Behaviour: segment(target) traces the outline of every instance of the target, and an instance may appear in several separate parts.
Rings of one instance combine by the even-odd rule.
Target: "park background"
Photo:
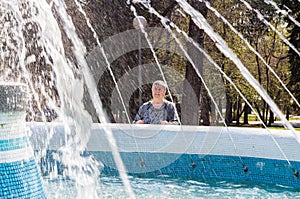
[[[266,91],[289,120],[299,120],[299,107],[283,87],[265,63],[271,67],[297,100],[300,101],[300,63],[299,54],[282,40],[277,32],[283,35],[299,52],[300,48],[300,30],[299,23],[300,13],[299,9],[300,4],[298,0],[276,1],[276,7],[268,1],[255,0],[247,3],[254,9],[248,9],[242,1],[229,0],[199,1],[195,0],[188,2],[203,15],[217,34],[219,34]],[[192,112],[182,110],[189,107],[191,97],[185,93],[173,95],[183,125],[217,125],[221,122],[216,110],[220,109],[227,125],[246,126],[261,126],[259,119],[269,126],[278,126],[277,118],[270,108],[268,104],[248,83],[232,61],[219,51],[214,41],[202,30],[198,28],[188,14],[183,11],[176,1],[170,0],[163,1],[157,0],[152,0],[151,4],[159,14],[169,19],[184,31],[206,51],[238,87],[260,116],[254,115],[248,105],[224,77],[223,81],[226,97],[218,101],[218,108],[213,104],[196,72],[187,60],[167,50],[154,49],[160,63],[168,66],[182,74],[192,87],[199,102],[199,109],[192,109]],[[133,23],[135,16],[130,10],[131,3],[123,0],[86,0],[80,2],[101,42],[117,34],[134,28]],[[40,93],[40,85],[45,85],[49,94],[59,106],[55,83],[51,67],[41,58],[25,67],[35,75],[31,76],[36,92]],[[110,64],[116,81],[130,70],[138,65],[140,60],[144,64],[156,62],[150,49],[143,49],[139,59],[139,50],[126,53]],[[72,17],[77,33],[86,46],[87,54],[97,47],[97,42],[86,22],[86,17],[77,9],[74,1],[66,1],[68,14]],[[112,92],[116,86],[108,68],[96,83],[103,105],[110,122],[127,123],[121,115],[116,116],[111,107]],[[41,115],[43,110],[49,109],[47,101],[41,93],[42,109],[36,108],[37,101],[31,98],[27,119],[29,121],[42,121]],[[137,14],[144,17],[147,21],[147,27],[163,27],[159,18],[143,7],[135,5]],[[26,34],[32,38],[27,42],[28,54],[38,54],[42,51],[33,44],[35,39],[32,35],[39,30],[33,26]],[[139,88],[137,87],[130,99],[130,118],[133,119],[139,107]],[[72,50],[72,45],[61,26],[64,40],[66,57],[76,63]],[[145,84],[141,86],[143,103],[151,98],[151,84]],[[244,41],[233,31],[232,27],[239,31],[263,59],[263,61],[245,45]],[[223,21],[206,5],[210,5],[223,17],[227,19],[231,27]],[[46,114],[47,122],[57,119],[50,114]],[[205,70],[205,63],[198,63],[199,70]],[[275,32],[263,21],[267,20],[276,30]],[[254,11],[260,11],[264,20]],[[4,62],[3,72],[7,68]],[[17,69],[11,72],[17,74]],[[94,117],[94,122],[99,122]],[[182,90],[186,90],[184,84]],[[297,23],[290,19],[295,19]],[[79,64],[75,67],[80,68]]]

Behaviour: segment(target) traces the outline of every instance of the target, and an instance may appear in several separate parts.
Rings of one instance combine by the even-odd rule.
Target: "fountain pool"
[[[177,194],[182,194],[180,190],[190,186],[191,190],[187,189],[191,197],[195,196],[204,197],[206,191],[210,192],[214,189],[223,189],[226,193],[232,188],[233,192],[245,189],[259,189],[255,194],[259,192],[267,194],[294,194],[288,190],[298,190],[300,186],[298,171],[300,164],[299,145],[292,133],[285,129],[284,133],[280,130],[267,131],[259,128],[234,128],[194,126],[176,126],[112,124],[107,124],[106,127],[111,129],[116,140],[117,146],[133,186],[137,195],[159,197],[167,197],[166,193],[175,198]],[[119,184],[115,191],[124,194],[122,190],[122,183],[118,181],[118,170],[113,158],[109,144],[102,124],[93,124],[91,135],[84,155],[91,155],[104,165],[98,166],[101,171],[100,185],[97,189],[114,189],[115,183]],[[52,163],[46,170],[52,170],[62,174],[65,167],[58,162],[55,164],[52,155],[64,145],[64,127],[60,124],[49,124],[45,129],[45,124],[33,123],[27,123],[32,132],[32,142],[35,149],[47,148],[47,161]],[[49,143],[45,138],[49,130],[53,131],[53,135]],[[149,182],[158,193],[146,193],[147,189],[151,190],[151,186],[145,182]],[[289,161],[287,162],[281,151],[287,152]],[[45,184],[51,186],[57,182],[51,180]],[[272,137],[281,145],[279,150]],[[236,193],[227,193],[233,196],[237,197]],[[138,183],[147,184],[144,188]],[[266,187],[270,187],[269,193]],[[43,145],[47,142],[47,147]],[[101,180],[102,176],[105,182]],[[73,183],[69,181],[64,183]]]

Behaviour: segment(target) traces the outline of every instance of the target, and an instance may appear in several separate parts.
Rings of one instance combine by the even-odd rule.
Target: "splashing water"
[[[71,27],[65,27],[66,31],[70,38],[73,37],[72,40],[74,42],[74,46],[79,46],[79,49],[75,48],[75,54],[79,63],[82,67],[82,72],[86,82],[90,96],[92,97],[92,101],[98,115],[98,118],[102,123],[107,124],[107,120],[104,113],[102,109],[102,104],[99,98],[95,93],[98,93],[96,87],[95,83],[92,76],[91,75],[88,67],[84,57],[84,47],[82,43],[76,35],[74,31],[73,32],[69,32],[69,30],[74,30],[74,26],[71,22],[67,23],[67,18],[64,18],[65,22]],[[130,198],[134,198],[134,196],[133,192],[130,187],[130,185],[128,181],[127,176],[125,172],[126,170],[119,155],[118,150],[115,143],[114,138],[110,129],[106,127],[104,127],[105,132],[107,132],[107,135],[110,142],[109,141],[113,154],[113,156],[115,159],[118,169],[126,187]],[[63,12],[61,17],[66,17],[65,9],[64,9],[60,12]],[[65,7],[62,5],[57,5],[59,9]],[[86,147],[86,145],[88,141],[88,139],[87,139],[83,146]],[[82,95],[79,99],[83,99]],[[99,175],[95,175],[96,179]],[[91,173],[96,173],[93,171],[91,171]],[[78,134],[82,136],[82,133]],[[97,163],[95,168],[97,169]],[[85,130],[88,129],[87,127]],[[76,177],[78,176],[77,174]]]
[[[102,108],[102,103],[98,95],[96,83],[85,60],[86,49],[82,42],[77,35],[72,20],[67,13],[67,9],[64,0],[54,0],[49,3],[43,0],[38,1],[30,0],[26,1],[8,0],[1,0],[0,5],[0,11],[2,19],[0,26],[1,30],[0,39],[2,40],[0,77],[2,81],[11,81],[24,82],[28,85],[31,92],[29,120],[34,120],[40,112],[41,121],[46,122],[47,118],[43,110],[47,108],[56,113],[57,121],[62,122],[66,133],[66,145],[62,147],[57,159],[67,167],[63,175],[74,180],[77,190],[77,198],[99,198],[95,188],[98,186],[99,168],[102,165],[90,156],[86,157],[82,155],[89,140],[92,121],[90,114],[86,111],[82,100],[85,92],[84,87],[85,84],[97,113],[97,118],[104,124],[109,123]],[[197,26],[209,35],[223,53],[233,61],[247,80],[269,104],[272,109],[295,135],[296,139],[300,144],[300,138],[293,128],[267,93],[243,65],[237,57],[228,47],[223,39],[214,32],[203,16],[184,0],[176,0],[181,8],[190,15]],[[121,178],[125,186],[128,197],[135,198],[129,182],[112,133],[110,128],[104,126]],[[117,81],[111,69],[103,48],[95,31],[79,2],[75,0],[76,6],[86,19],[87,25],[93,33],[99,47],[106,60],[105,61],[116,86],[118,94],[125,109],[125,105],[118,87]],[[145,30],[141,27],[151,49],[152,54],[164,80],[167,83],[156,55]],[[264,23],[273,29],[258,11],[254,9],[246,2],[241,1],[250,9],[256,12]],[[70,46],[65,46],[63,41],[61,28],[70,40]],[[278,32],[286,43],[299,54],[296,48],[291,44]],[[166,19],[161,18],[164,27],[171,31]],[[271,4],[278,9],[273,1],[265,1]],[[184,52],[188,60],[192,63],[187,52]],[[132,8],[133,15],[137,16],[137,12]],[[133,1],[133,3],[146,3],[143,1]],[[130,122],[128,114],[125,110],[128,122]],[[183,51],[184,47],[176,40]],[[213,99],[213,103],[217,108],[217,104]],[[221,112],[218,108],[218,113],[222,116]],[[35,75],[32,71],[38,71]],[[214,9],[207,4],[209,8]]]
[[[2,24],[2,30],[1,37],[4,47],[1,53],[1,60],[9,60],[6,62],[2,62],[1,69],[3,69],[1,79],[5,81],[23,81],[27,83],[33,95],[33,104],[38,104],[30,107],[33,120],[37,117],[36,112],[40,112],[42,116],[42,121],[46,121],[43,109],[50,105],[49,109],[53,109],[57,115],[57,120],[63,123],[66,135],[66,145],[61,148],[61,156],[56,158],[67,167],[63,174],[76,182],[77,192],[77,198],[98,198],[96,191],[98,180],[100,163],[90,157],[83,157],[82,154],[89,140],[92,123],[91,117],[85,109],[82,101],[84,93],[84,83],[86,83],[89,92],[97,111],[99,120],[103,123],[107,123],[101,102],[97,96],[91,93],[97,93],[96,87],[85,60],[86,49],[76,34],[74,26],[66,11],[66,7],[63,1],[58,0],[48,3],[45,1],[28,1],[1,1]],[[120,172],[128,191],[129,197],[134,198],[134,195],[130,188],[130,184],[126,182],[126,174],[120,158],[117,150],[113,143],[114,139],[110,133],[110,129],[106,129],[112,144],[116,161],[120,167]],[[74,56],[76,61],[72,62],[70,57],[66,56],[65,47],[61,36],[62,34],[59,25],[63,25],[64,31],[72,43]],[[31,70],[42,71],[41,77],[30,75]],[[33,69],[38,65],[50,67]],[[28,38],[29,34],[34,32],[33,37]],[[33,52],[35,46],[39,51]],[[51,10],[55,10],[56,16]],[[57,90],[53,89],[56,84]],[[58,24],[58,19],[62,23]],[[46,104],[41,104],[42,100]]]

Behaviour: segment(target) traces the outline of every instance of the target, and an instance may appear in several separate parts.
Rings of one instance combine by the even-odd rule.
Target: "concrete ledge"
[[[208,154],[219,155],[242,156],[264,158],[289,160],[300,161],[300,145],[295,138],[294,134],[288,130],[269,130],[258,128],[228,127],[230,128],[220,127],[197,126],[145,125],[119,124],[108,124],[106,125],[95,123],[92,127],[90,138],[87,147],[87,151],[111,151],[110,144],[104,129],[108,128],[113,132],[119,152],[152,152],[165,153],[188,154]],[[64,145],[65,140],[64,129],[64,125],[57,123],[26,123],[32,132],[31,140],[35,149],[46,147],[50,150],[57,150]]]

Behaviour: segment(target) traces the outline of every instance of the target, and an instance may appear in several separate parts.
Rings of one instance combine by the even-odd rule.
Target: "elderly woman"
[[[138,124],[179,124],[178,120],[177,115],[175,112],[175,107],[174,103],[170,102],[165,99],[166,89],[166,85],[163,81],[159,80],[158,80],[153,83],[152,88],[152,95],[153,99],[145,103],[140,107],[138,112],[135,118],[134,119],[133,123]]]

